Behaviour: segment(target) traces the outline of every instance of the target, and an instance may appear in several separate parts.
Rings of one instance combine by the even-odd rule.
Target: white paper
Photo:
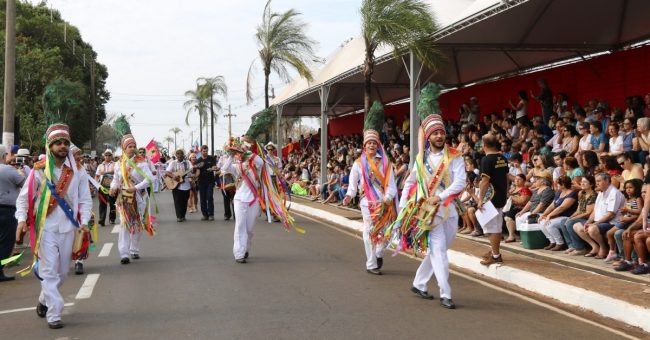
[[[476,212],[476,217],[480,225],[483,226],[485,225],[493,219],[498,215],[498,212],[494,206],[491,202],[492,201],[489,201],[483,205],[482,209],[477,209]]]

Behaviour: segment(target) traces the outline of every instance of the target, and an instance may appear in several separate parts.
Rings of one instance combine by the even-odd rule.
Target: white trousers
[[[370,236],[370,233],[373,227],[369,210],[367,206],[361,205],[361,209],[363,220],[363,238],[365,250],[366,258],[366,269],[374,269],[378,268],[377,258],[383,258],[383,252],[386,246],[385,244],[373,246]]]
[[[561,234],[560,228],[565,224],[569,217],[560,216],[552,219],[540,225],[541,226],[541,230],[546,237],[550,242],[555,244],[562,245],[565,243],[563,238]]]
[[[430,231],[430,242],[428,251],[417,271],[413,282],[413,286],[422,291],[428,291],[427,286],[428,282],[433,274],[435,274],[440,291],[440,297],[451,298],[451,288],[448,282],[449,274],[447,251],[454,239],[457,231],[458,223],[458,216],[451,216],[445,221],[440,223],[437,227]]]
[[[39,263],[39,276],[43,279],[41,282],[41,290],[38,301],[48,307],[47,316],[47,321],[50,322],[61,320],[61,316],[64,306],[64,300],[58,289],[63,283],[67,277],[71,261],[72,250],[74,239],[74,231],[63,233],[43,231],[40,246],[39,254],[40,258]]]
[[[244,258],[246,252],[250,250],[256,220],[260,212],[260,204],[257,202],[250,206],[248,202],[243,202],[236,199],[234,201],[234,209],[236,218],[235,223],[233,252],[235,259],[239,259]]]
[[[126,227],[121,225],[119,230],[118,243],[118,249],[120,258],[127,258],[133,254],[139,254],[140,250],[140,239],[142,234],[139,230],[133,233],[131,233]]]

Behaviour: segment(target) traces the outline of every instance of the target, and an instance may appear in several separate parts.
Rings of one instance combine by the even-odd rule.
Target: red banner
[[[160,153],[153,139],[146,145],[146,150],[148,158],[153,162],[151,163],[157,163],[160,159]]]

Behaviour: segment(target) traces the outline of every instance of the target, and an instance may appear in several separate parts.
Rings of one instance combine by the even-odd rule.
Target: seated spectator
[[[571,157],[566,157],[563,162],[564,168],[564,174],[570,178],[572,180],[576,179],[578,177],[584,176],[584,172],[582,168],[580,168],[576,159],[577,158]]]
[[[630,152],[634,150],[634,143],[636,126],[633,119],[627,118],[623,121],[622,137],[623,135],[623,150],[626,152]]]
[[[577,200],[578,196],[576,192],[572,190],[572,181],[568,176],[564,175],[559,178],[556,182],[556,188],[555,197],[553,201],[546,209],[539,219],[542,231],[546,237],[551,243],[543,249],[557,251],[566,250],[566,245],[560,230],[563,225],[576,210],[577,206]]]
[[[543,155],[539,154],[535,154],[534,156],[533,154],[532,160],[533,168],[528,170],[527,179],[534,183],[535,177],[539,176],[539,174],[547,172],[547,163],[546,159],[548,159]]]
[[[461,204],[459,208],[461,214],[460,214],[463,224],[463,225],[458,231],[458,233],[463,234],[468,234],[472,233],[475,229],[474,223],[470,216],[469,212],[469,208],[473,208],[472,212],[475,212],[476,205],[476,199],[475,188],[474,184],[478,177],[474,172],[467,171],[466,183],[466,187],[460,196],[460,200]]]
[[[564,168],[563,164],[566,154],[563,150],[553,156],[553,159],[555,166],[552,171],[552,174],[554,182],[561,176],[564,175]]]
[[[624,259],[614,263],[614,271],[627,271],[634,270],[631,272],[638,275],[648,273],[648,268],[646,262],[646,254],[647,250],[650,250],[650,247],[646,246],[646,241],[650,235],[650,230],[643,230],[643,216],[639,215],[636,221],[631,224],[622,234]],[[632,256],[633,251],[635,252],[639,262],[635,263]],[[638,254],[641,254],[640,258]]]
[[[562,149],[568,156],[572,156],[576,154],[579,148],[580,137],[574,126],[570,125],[566,125],[562,131],[563,135],[562,144]]]
[[[624,152],[617,157],[617,161],[619,165],[622,169],[621,177],[623,182],[627,181],[631,179],[643,179],[643,169],[641,165],[633,162],[633,157],[631,152]],[[625,190],[621,185],[620,190]]]
[[[648,151],[650,147],[650,117],[642,117],[637,120],[637,127],[636,142],[637,140],[639,154],[638,158],[642,164],[649,153]]]
[[[623,181],[621,175],[623,170],[617,161],[615,156],[603,155],[601,158],[601,171],[605,172],[610,175],[611,179],[612,185],[617,188],[617,189],[623,185]]]
[[[522,161],[522,156],[518,153],[513,153],[509,161],[509,170],[508,177],[511,182],[514,182],[516,177],[520,175],[524,176],[524,183],[526,180],[525,169],[525,165]]]
[[[595,186],[595,178],[590,175],[581,178],[580,185],[581,190],[578,196],[578,206],[576,210],[565,222],[560,228],[563,238],[566,242],[568,248],[565,253],[573,256],[586,254],[586,244],[578,235],[574,230],[574,225],[578,223],[585,223],[591,214],[593,210],[597,196],[597,194],[594,190]]]
[[[585,223],[575,223],[574,230],[579,236],[591,246],[591,252],[587,253],[584,257],[593,257],[597,259],[606,259],[608,249],[602,235],[614,227],[614,224],[619,222],[620,216],[620,210],[624,204],[624,197],[622,193],[611,184],[611,178],[609,174],[601,172],[595,176],[596,180],[596,187],[600,191],[597,197],[593,211]]]
[[[585,151],[590,150],[591,140],[590,128],[590,124],[585,122],[583,122],[578,124],[578,132],[580,135],[580,137],[578,145],[578,153],[584,152]]]
[[[600,121],[592,121],[590,124],[590,145],[587,150],[591,150],[597,153],[599,156],[605,153],[605,148],[606,144],[604,138],[602,134],[602,126]]]
[[[641,210],[643,206],[643,201],[641,197],[641,190],[644,182],[640,179],[632,179],[624,182],[624,186],[625,205],[620,209],[621,217],[619,221],[615,224],[616,228],[611,228],[606,234],[609,248],[609,252],[605,262],[610,263],[623,256],[623,250],[620,244],[616,244],[616,234],[622,234],[630,225],[636,221],[641,213]]]
[[[542,171],[535,175],[535,182],[530,187],[532,195],[529,201],[522,209],[522,210],[515,215],[515,222],[518,230],[520,225],[527,223],[529,215],[533,214],[540,215],[553,201],[555,194],[551,187],[552,183],[552,175],[547,171]]]
[[[514,175],[514,186],[509,192],[511,202],[510,209],[504,213],[504,216],[508,232],[508,236],[505,241],[506,243],[515,242],[516,240],[515,229],[516,231],[515,217],[526,205],[529,201],[532,195],[531,190],[526,185],[526,179],[523,174]]]
[[[596,172],[597,173],[600,166],[600,162],[596,153],[591,150],[589,150],[582,153],[582,157],[578,159],[580,165],[583,169],[585,175],[590,175],[595,177]]]
[[[619,132],[619,125],[615,122],[611,122],[607,128],[609,137],[609,155],[616,156],[624,152],[623,137]]]

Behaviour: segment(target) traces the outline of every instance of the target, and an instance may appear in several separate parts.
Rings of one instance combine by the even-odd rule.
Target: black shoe
[[[103,222],[99,222],[98,224],[103,227],[105,226],[105,223]]]
[[[226,221],[228,221],[232,218],[230,217],[224,217],[225,222]]]
[[[125,257],[121,259],[120,263],[123,264],[129,264],[130,262],[129,258],[127,257]]]
[[[413,287],[412,286],[411,291],[420,297],[424,299],[433,300],[434,298],[434,296],[429,294],[428,292],[417,289],[419,288]]]
[[[46,316],[48,309],[48,307],[43,304],[39,302],[36,307],[36,312],[39,317],[43,318]]]
[[[5,276],[4,274],[0,273],[0,282],[12,281],[15,280],[15,277],[11,276]]]
[[[440,305],[445,308],[450,309],[455,309],[456,307],[452,299],[446,298],[440,298]]]
[[[206,215],[202,216],[201,221],[207,221],[208,220],[208,216],[204,216]]]
[[[181,222],[184,220],[181,218],[177,218],[177,222]]]
[[[110,222],[111,225],[115,225],[117,223],[114,221],[115,220],[111,221]]]
[[[84,273],[83,265],[84,264],[80,262],[76,262],[75,265],[75,273],[76,275],[80,275]]]
[[[185,222],[186,220],[186,219],[184,216],[182,219],[181,217],[181,222]]]
[[[140,258],[139,254],[133,254],[132,253],[131,258],[135,260],[141,259]]]
[[[209,216],[208,219],[210,221],[214,221],[214,216]]]
[[[377,258],[377,269],[381,269],[383,265],[383,258]]]
[[[367,273],[375,275],[382,275],[382,272],[377,268],[373,268],[375,269],[367,269]]]
[[[247,259],[249,256],[249,252],[247,251],[244,256],[244,259]]]
[[[235,263],[239,263],[242,264],[247,263],[246,259],[245,258],[242,258],[234,260],[237,262]]]
[[[48,327],[51,329],[59,329],[64,327],[64,325],[61,320],[56,320],[58,321],[48,322]]]

